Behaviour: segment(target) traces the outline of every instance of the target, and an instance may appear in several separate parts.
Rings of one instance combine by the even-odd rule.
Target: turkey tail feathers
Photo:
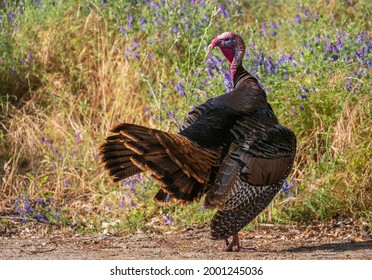
[[[220,156],[219,151],[205,149],[181,135],[168,133],[158,130],[132,124],[124,123],[116,126],[111,130],[114,134],[106,138],[105,143],[101,145],[100,150],[102,161],[110,175],[114,177],[114,181],[119,181],[140,172],[149,172],[151,176],[162,188],[154,199],[159,202],[166,203],[172,198],[183,201],[189,201],[198,200],[203,193],[203,185],[208,180],[211,167],[217,165]]]
[[[116,134],[118,135],[113,135],[106,138],[106,142],[100,146],[100,150],[101,160],[104,165],[105,169],[107,169],[110,176],[112,176],[114,181],[116,182],[141,172],[139,168],[133,165],[130,158],[136,154],[133,151],[127,148],[123,144],[125,140],[120,134]]]

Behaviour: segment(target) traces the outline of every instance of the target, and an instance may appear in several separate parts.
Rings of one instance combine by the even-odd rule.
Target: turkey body
[[[236,233],[255,218],[260,212],[264,210],[281,188],[283,181],[288,175],[292,167],[296,148],[296,138],[292,131],[280,125],[271,107],[267,102],[265,93],[259,86],[256,80],[252,79],[248,82],[256,84],[251,87],[242,82],[231,92],[206,102],[204,110],[196,113],[195,122],[190,122],[190,126],[179,133],[197,142],[206,149],[219,149],[221,156],[219,165],[211,169],[210,177],[206,184],[205,208],[219,208],[211,223],[211,236],[215,239],[226,239]]]
[[[265,93],[254,78],[240,65],[234,65],[233,81],[234,89],[230,92],[208,100],[189,113],[184,126],[178,133],[170,133],[133,124],[124,123],[112,128],[112,133],[100,147],[100,153],[105,167],[116,182],[138,173],[148,171],[151,177],[161,188],[154,198],[159,202],[167,203],[171,200],[186,202],[197,201],[205,194],[204,204],[207,209],[218,209],[211,222],[211,235],[213,239],[227,239],[237,233],[267,207],[281,187],[292,168],[296,147],[296,138],[292,131],[280,125],[271,107],[267,101]]]

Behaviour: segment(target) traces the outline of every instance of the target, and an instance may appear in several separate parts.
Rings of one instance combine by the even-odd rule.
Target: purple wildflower
[[[47,205],[45,201],[43,199],[39,198],[35,199],[34,198],[34,203],[37,204],[38,204],[44,207]]]
[[[120,205],[121,207],[125,207],[125,199],[122,195],[120,198]]]
[[[232,88],[231,76],[229,72],[224,72],[222,69],[221,72],[224,78],[224,84],[227,91],[228,92],[229,92],[233,89]]]
[[[166,221],[168,224],[172,224],[173,222],[172,218],[170,217],[166,214],[165,213],[164,217]]]
[[[287,58],[286,54],[282,52],[281,54],[280,52],[279,60],[277,62],[278,66],[279,65],[283,64],[287,62]]]
[[[167,112],[168,117],[172,119],[174,119],[175,115],[174,117],[174,112],[170,110]]]
[[[45,215],[45,213],[40,213],[42,214],[37,214],[33,215],[33,218],[40,222],[45,222],[45,223],[49,222],[49,220]]]
[[[352,91],[352,87],[353,85],[350,79],[348,77],[346,80],[346,84],[344,86],[345,90],[349,93]]]
[[[263,31],[263,34],[266,38],[267,34],[267,28],[266,23],[262,23],[261,26],[261,27]]]
[[[129,30],[132,29],[134,20],[134,18],[133,14],[129,14],[128,16],[128,20],[129,22],[127,27]]]
[[[152,52],[148,52],[148,56],[151,62],[152,60],[153,62],[153,56]]]
[[[211,69],[209,68],[207,68],[207,73],[209,77],[209,78],[213,78],[214,76],[212,73]]]
[[[136,60],[140,60],[140,58],[136,52],[134,50],[133,55],[133,56]]]
[[[185,94],[184,88],[181,82],[180,82],[176,84],[175,87],[178,92],[181,96],[186,97],[186,92]]]
[[[135,189],[136,181],[134,180],[127,179],[122,181],[123,186],[128,186],[130,189],[132,194],[135,194]]]
[[[355,49],[354,54],[357,59],[363,59],[363,57],[361,53],[358,53]]]
[[[150,1],[149,5],[150,3],[150,7],[152,7],[154,11],[158,12],[157,11],[159,6],[157,5],[159,4],[157,4],[152,1]]]
[[[332,52],[334,53],[338,53],[339,51],[338,47],[336,46],[337,45],[332,43]]]
[[[271,62],[271,58],[269,55],[266,60],[266,68],[269,74],[275,73],[275,67],[272,61]]]
[[[226,18],[230,17],[230,15],[227,9],[222,6],[223,5],[218,5],[218,9],[220,10],[222,15]]]
[[[294,21],[295,24],[300,24],[301,22],[301,16],[298,14],[296,14]]]
[[[31,205],[30,202],[29,196],[27,196],[26,200],[24,202],[23,209],[25,212],[25,213],[29,214],[33,212],[34,212],[34,210]]]
[[[23,213],[21,211],[20,215],[19,215],[22,220],[23,223],[27,223],[27,219]]]
[[[148,107],[145,107],[144,109],[144,113],[149,116],[150,115],[152,114],[150,113]]]
[[[350,60],[350,56],[345,56],[347,57],[343,57],[345,58],[343,59],[345,63],[350,64],[351,63]]]
[[[19,207],[19,206],[21,202],[21,198],[22,197],[18,196],[14,203],[15,209],[16,212],[20,213],[21,211]]]
[[[289,183],[288,185],[287,180],[284,181],[282,187],[281,191],[284,193],[285,192],[287,192],[293,188],[294,184],[294,179],[292,178]]]
[[[304,100],[308,98],[308,97],[309,96],[305,95],[299,93],[297,96],[299,99]]]
[[[263,65],[264,59],[264,54],[262,50],[260,48],[259,53],[259,61],[258,61],[261,67]]]
[[[141,15],[140,22],[140,29],[143,30],[144,30],[144,26],[146,23],[146,19],[142,16]]]
[[[319,17],[316,11],[314,12],[313,13],[313,17],[315,21],[318,21],[319,19]]]
[[[133,39],[133,41],[135,44],[136,48],[140,49],[140,47],[139,40],[137,39]]]
[[[339,56],[335,54],[331,56],[330,59],[333,63],[334,62],[338,60]]]
[[[344,85],[345,90],[349,93],[351,92],[351,88],[347,85]]]
[[[309,91],[305,86],[301,86],[301,90],[306,93],[309,93]]]
[[[127,48],[129,47],[126,47],[124,55],[124,58],[127,60],[129,60],[129,56],[131,53],[129,49]]]
[[[8,14],[8,18],[9,22],[12,22],[14,19],[14,12],[12,11]]]
[[[80,141],[81,139],[81,132],[78,132],[75,138],[76,143]]]
[[[359,43],[363,41],[365,37],[365,33],[364,32],[360,32],[356,40],[355,39],[355,43]]]
[[[275,36],[276,35],[277,35],[276,29],[278,28],[277,25],[276,25],[272,22],[270,22],[270,26],[272,30],[271,33],[271,35]]]

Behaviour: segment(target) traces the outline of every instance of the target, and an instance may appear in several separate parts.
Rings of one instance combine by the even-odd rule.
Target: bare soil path
[[[256,248],[257,252],[224,252],[220,249],[223,242],[210,240],[208,228],[189,228],[162,234],[140,232],[133,234],[100,235],[94,236],[53,233],[47,233],[42,230],[24,226],[16,232],[0,231],[0,259],[368,259],[372,260],[372,230],[366,224],[356,225],[352,223],[335,223],[312,226],[291,226],[259,225],[256,229],[241,232],[241,242],[243,246],[252,246]]]

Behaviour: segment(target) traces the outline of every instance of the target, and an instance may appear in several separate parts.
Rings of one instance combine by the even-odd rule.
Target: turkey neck
[[[245,46],[243,45],[238,45],[235,51],[234,59],[231,63],[230,68],[230,72],[233,84],[233,89],[234,87],[235,89],[239,82],[245,80],[249,81],[250,84],[255,87],[259,87],[259,85],[257,81],[242,65],[242,61],[245,51]]]

